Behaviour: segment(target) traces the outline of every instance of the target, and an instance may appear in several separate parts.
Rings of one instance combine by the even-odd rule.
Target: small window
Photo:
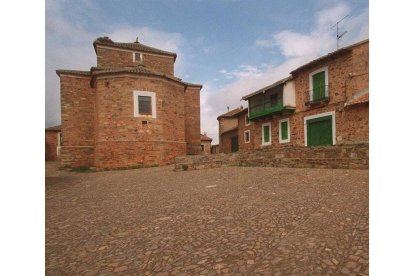
[[[262,125],[262,145],[271,145],[271,123],[266,123]]]
[[[249,143],[250,141],[250,130],[248,130],[244,132],[244,141],[245,143]]]
[[[204,145],[201,145],[201,152],[204,152]]]
[[[250,121],[248,115],[249,114],[246,114],[245,119],[245,123],[246,127],[248,125],[250,125]]]
[[[284,120],[279,120],[279,143],[285,143],[290,142],[290,134],[289,119],[282,119]]]
[[[142,54],[140,53],[134,52],[133,55],[133,61],[136,62],[141,62],[142,60]]]
[[[139,114],[146,115],[152,115],[151,97],[149,96],[138,96],[139,112]]]
[[[58,132],[58,146],[62,146],[62,133],[60,132]]]
[[[133,91],[134,116],[135,117],[149,117],[156,118],[156,95],[154,92],[142,91]]]
[[[328,69],[329,68],[326,67],[319,69],[311,73],[309,77],[310,89],[310,101],[316,101],[327,98],[328,96]]]

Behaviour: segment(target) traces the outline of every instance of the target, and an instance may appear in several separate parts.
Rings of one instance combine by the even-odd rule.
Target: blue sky
[[[341,47],[368,38],[368,1],[330,1],[326,0],[308,1],[229,0],[203,1],[172,0],[166,1],[128,1],[46,0],[46,118],[46,127],[60,123],[59,81],[54,71],[59,68],[87,70],[97,62],[92,43],[95,38],[106,35],[116,41],[133,42],[137,36],[142,43],[159,48],[176,52],[178,56],[176,63],[176,75],[186,81],[203,84],[201,95],[201,129],[214,139],[213,143],[217,143],[217,116],[226,111],[228,105],[231,109],[242,105],[246,106],[246,102],[239,100],[242,96],[287,76],[296,67],[312,59],[336,49],[336,29],[331,27],[336,21],[349,14],[348,18],[341,23],[341,31],[348,30],[341,42]]]

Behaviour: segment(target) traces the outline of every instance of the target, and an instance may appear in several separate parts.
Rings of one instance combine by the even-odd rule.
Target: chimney
[[[227,110],[229,113],[229,106],[227,106]]]

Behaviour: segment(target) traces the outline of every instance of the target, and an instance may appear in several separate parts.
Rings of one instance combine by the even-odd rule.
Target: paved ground
[[[195,275],[199,274],[218,275],[368,275],[368,170],[339,170],[233,167],[195,171],[173,172],[171,167],[93,173],[46,173],[46,275]]]

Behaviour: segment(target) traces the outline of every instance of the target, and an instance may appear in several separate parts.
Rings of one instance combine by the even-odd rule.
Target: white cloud
[[[235,78],[239,79],[240,78],[253,77],[257,77],[261,76],[263,70],[255,66],[242,64],[243,65],[239,65],[238,69],[230,72],[224,69],[219,70],[220,73],[224,74],[226,78]]]
[[[351,12],[348,5],[342,2],[332,7],[324,10],[315,14],[315,26],[313,30],[308,33],[301,33],[290,30],[285,30],[274,34],[268,39],[258,40],[254,43],[259,48],[273,48],[279,50],[286,59],[282,64],[275,66],[266,65],[262,67],[258,67],[254,65],[241,65],[235,70],[222,69],[218,71],[228,77],[232,77],[235,81],[225,86],[216,88],[210,85],[205,85],[202,91],[202,103],[201,107],[202,121],[202,129],[211,135],[214,140],[213,143],[218,143],[218,124],[216,118],[221,114],[227,112],[227,105],[232,109],[236,108],[242,105],[247,106],[246,101],[240,101],[241,97],[248,94],[288,76],[292,70],[321,55],[326,54],[336,49],[336,29],[331,27],[337,21]],[[341,30],[348,30],[347,34],[341,41],[342,46],[368,38],[368,8],[360,14],[356,15],[351,15],[345,20],[341,26]]]

